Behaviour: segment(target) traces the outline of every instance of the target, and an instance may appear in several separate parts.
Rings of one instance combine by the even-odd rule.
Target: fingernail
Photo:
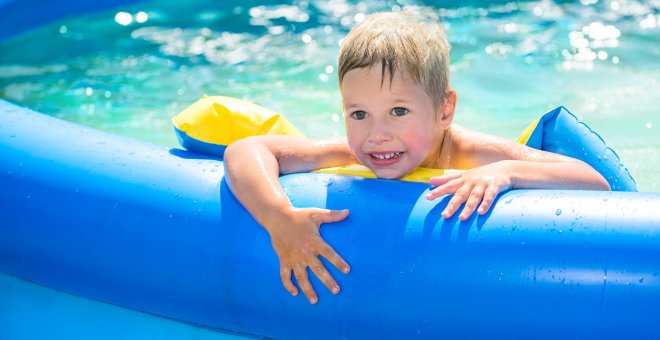
[[[336,295],[337,294],[338,294],[340,290],[339,286],[335,286],[332,291],[332,293]]]
[[[350,268],[348,267],[344,267],[343,272],[344,274],[348,274],[350,272]]]
[[[309,301],[311,304],[316,304],[318,301],[318,299],[316,298],[310,298]]]

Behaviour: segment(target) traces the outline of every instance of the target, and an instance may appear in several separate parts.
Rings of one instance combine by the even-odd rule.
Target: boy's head
[[[442,25],[432,18],[404,11],[396,13],[379,13],[370,15],[363,21],[355,26],[344,39],[340,48],[338,66],[340,86],[346,73],[355,69],[377,67],[381,69],[383,83],[387,77],[391,80],[394,72],[403,72],[415,82],[420,84],[431,98],[437,110],[443,102],[449,90],[449,45]]]
[[[349,146],[355,157],[381,178],[400,178],[419,166],[438,167],[442,143],[453,118],[456,95],[448,86],[449,63],[447,42],[441,25],[419,15],[404,13],[382,13],[369,16],[365,21],[355,26],[343,41],[339,58],[339,78],[346,125],[346,133]]]

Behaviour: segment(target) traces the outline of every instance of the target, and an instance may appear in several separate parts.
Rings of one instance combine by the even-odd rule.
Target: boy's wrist
[[[520,183],[521,177],[520,179],[519,162],[514,160],[503,160],[499,162],[502,168],[504,173],[508,176],[508,180],[512,189],[517,188],[517,184]]]
[[[292,220],[295,209],[291,204],[287,202],[289,204],[271,207],[257,219],[260,225],[270,233],[274,227],[276,227],[282,224],[287,224]]]

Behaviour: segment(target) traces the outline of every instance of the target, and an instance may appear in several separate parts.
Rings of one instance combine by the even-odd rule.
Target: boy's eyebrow
[[[394,98],[391,103],[391,105],[395,106],[396,105],[409,105],[413,103],[414,101],[404,98]],[[362,108],[364,105],[360,103],[351,103],[347,105],[344,105],[344,108],[347,109]]]
[[[409,104],[413,103],[413,101],[408,99],[402,98],[394,98],[393,103],[394,104],[396,105],[401,104]]]

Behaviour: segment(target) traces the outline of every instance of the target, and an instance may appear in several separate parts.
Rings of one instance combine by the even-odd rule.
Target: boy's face
[[[451,116],[445,119],[442,113],[436,118],[432,99],[424,90],[422,86],[400,72],[396,71],[391,82],[387,71],[383,79],[380,67],[375,66],[369,68],[355,69],[346,73],[341,84],[341,91],[348,143],[353,153],[358,160],[373,171],[378,177],[393,179],[402,177],[419,166],[434,167],[437,160],[444,132],[451,122]]]

